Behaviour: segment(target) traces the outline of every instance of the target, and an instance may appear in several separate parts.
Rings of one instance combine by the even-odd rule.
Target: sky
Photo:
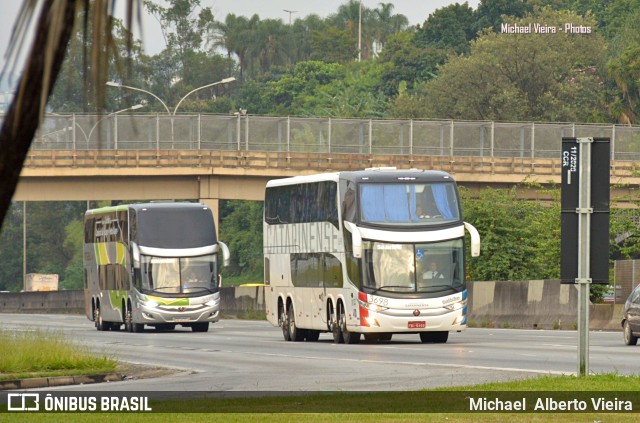
[[[347,0],[201,0],[201,7],[211,7],[216,20],[223,21],[227,14],[232,13],[249,17],[257,13],[261,19],[282,19],[284,23],[289,21],[289,16],[293,20],[314,14],[325,17],[336,12],[340,5],[347,3]],[[392,3],[394,7],[393,13],[404,15],[408,18],[410,25],[421,24],[437,9],[457,2],[448,0],[362,0],[363,7],[376,8],[381,3]],[[0,68],[5,62],[5,55],[15,19],[23,0],[2,0],[0,8]],[[165,46],[160,26],[156,19],[147,13],[143,12],[143,30],[136,32],[137,36],[142,39],[145,52],[149,55],[153,55],[163,50]],[[467,0],[469,6],[476,9],[480,0]],[[164,4],[163,0],[154,0],[159,4]],[[124,4],[122,0],[115,4]],[[465,3],[462,0],[457,3]]]

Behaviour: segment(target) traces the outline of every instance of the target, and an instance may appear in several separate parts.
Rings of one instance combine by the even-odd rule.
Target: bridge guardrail
[[[436,120],[387,120],[216,115],[172,115],[156,114],[117,115],[58,115],[48,114],[32,144],[31,150],[72,150],[76,151],[123,150],[179,150],[296,153],[352,154],[422,156],[552,159],[560,157],[561,137],[609,137],[611,141],[611,160],[616,161],[640,161],[640,127],[633,126],[562,123],[505,122]]]
[[[292,170],[300,172],[319,172],[341,170],[358,170],[368,167],[395,166],[403,168],[439,169],[455,174],[496,175],[535,175],[544,181],[553,180],[559,181],[561,165],[560,159],[538,159],[510,157],[447,156],[322,153],[272,152],[213,150],[30,150],[25,163],[25,169],[49,168],[91,168],[95,169],[134,168],[188,168],[190,173],[197,173],[198,168],[206,169],[201,173],[209,173],[212,167],[217,174],[224,168],[245,168],[260,172],[264,170]],[[611,162],[611,175],[613,183],[640,184],[640,166],[637,162],[621,161]]]

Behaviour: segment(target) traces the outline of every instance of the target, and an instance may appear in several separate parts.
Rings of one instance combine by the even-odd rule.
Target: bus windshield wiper
[[[401,288],[409,290],[413,289],[412,288],[412,287],[404,285],[386,285],[382,286],[373,290],[370,294],[370,295],[374,295],[378,292],[382,290],[389,291],[389,290],[385,288]]]

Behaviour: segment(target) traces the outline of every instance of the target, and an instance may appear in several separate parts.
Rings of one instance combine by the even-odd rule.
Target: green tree
[[[244,73],[247,66],[247,53],[251,48],[257,26],[260,20],[258,15],[254,15],[249,19],[243,16],[237,16],[234,14],[228,14],[225,18],[224,22],[213,22],[213,32],[210,38],[209,43],[212,48],[223,47],[227,52],[228,58],[231,58],[233,53],[237,57],[240,77],[240,82],[244,81]]]
[[[354,60],[357,56],[357,47],[353,37],[349,31],[333,27],[330,27],[325,30],[319,30],[312,32],[311,41],[312,52],[309,58],[313,61],[322,61],[330,63],[345,63]]]
[[[297,113],[310,116],[325,116],[351,118],[367,118],[384,117],[387,107],[387,100],[381,88],[381,81],[380,77],[381,67],[376,61],[365,61],[363,62],[352,62],[345,64],[343,68],[344,76],[337,78],[325,84],[318,85],[314,92],[299,97],[292,102],[292,109]]]
[[[596,33],[584,36],[559,32],[555,34],[509,34],[487,33],[473,43],[471,53],[468,57],[454,57],[440,69],[439,77],[425,84],[422,96],[428,100],[425,117],[463,119],[500,120],[591,121],[595,110],[604,109],[604,90],[601,73],[606,44],[603,38]],[[545,9],[537,14],[507,22],[522,25],[544,22],[551,26],[562,27],[566,21],[575,25],[594,26],[593,21],[568,12],[557,12]]]
[[[469,49],[469,42],[475,38],[476,34],[476,20],[473,9],[466,2],[461,5],[457,3],[438,9],[428,17],[422,26],[417,27],[415,44],[419,47],[428,47],[452,51],[458,54],[468,53]]]
[[[231,255],[231,262],[229,267],[223,270],[223,276],[240,276],[244,279],[262,280],[263,270],[262,216],[263,212],[263,202],[251,201],[226,200],[220,202],[220,239],[228,245]]]
[[[272,113],[283,115],[297,114],[293,103],[304,103],[303,97],[313,97],[314,95],[321,86],[330,84],[336,80],[344,77],[344,67],[338,64],[315,61],[299,62],[292,70],[282,76],[279,80],[268,82],[265,87],[265,96],[269,104],[275,105],[272,110]]]
[[[67,262],[64,270],[60,278],[60,289],[83,289],[84,275],[83,253],[84,235],[84,224],[82,219],[74,219],[65,226],[65,239],[63,245],[63,250],[67,251],[70,258]]]
[[[55,112],[85,112],[96,113],[100,110],[95,100],[97,90],[89,78],[94,69],[88,65],[88,57],[95,53],[93,31],[93,27],[89,24],[86,29],[89,35],[85,35],[84,21],[87,11],[80,9],[78,13],[72,36],[60,74],[48,104],[48,108]],[[147,58],[143,55],[140,41],[136,40],[131,46],[131,51],[127,51],[127,40],[131,35],[119,19],[113,19],[113,26],[114,35],[113,44],[104,53],[107,58],[105,70],[109,80],[117,79],[119,75],[126,75],[126,80],[135,85],[140,84],[146,71]],[[109,91],[105,99],[105,109],[114,111],[114,91]],[[134,99],[126,98],[124,108],[136,103]],[[86,86],[78,82],[87,81]]]
[[[527,14],[532,12],[532,4],[526,0],[481,0],[476,13],[476,32],[481,31],[490,27],[494,32],[500,32],[501,24],[504,22],[503,17],[522,18]]]
[[[408,20],[406,16],[401,14],[393,14],[394,7],[394,3],[379,3],[379,7],[373,10],[375,18],[375,25],[374,36],[379,50],[382,50],[385,46],[390,36],[403,31],[408,27]]]
[[[609,59],[607,65],[607,73],[615,86],[610,107],[613,115],[619,122],[627,124],[637,124],[640,120],[640,9],[635,9],[626,14],[626,19],[621,22],[614,33],[609,52]],[[637,5],[640,8],[640,0]]]
[[[86,205],[81,202],[27,202],[27,273],[55,273],[61,275],[61,282],[65,282],[63,276],[69,264],[78,253],[77,244],[68,243],[67,227],[71,221],[82,221]]]
[[[161,6],[149,0],[144,0],[144,6],[160,23],[167,49],[175,53],[184,70],[188,65],[186,57],[189,52],[202,51],[204,35],[212,30],[214,21],[212,9],[208,7],[201,7],[201,0],[167,0],[168,7]]]
[[[5,219],[4,223],[0,232],[0,255],[2,259],[0,262],[0,291],[6,290],[17,292],[23,288],[23,203],[12,202]]]
[[[379,58],[382,68],[381,78],[385,95],[393,97],[398,94],[401,82],[405,84],[406,89],[412,93],[419,84],[428,81],[436,76],[438,66],[444,64],[446,59],[446,54],[443,50],[427,47],[419,47],[416,42],[417,35],[411,32],[401,32],[389,37],[387,43],[381,52]]]
[[[480,233],[482,246],[480,257],[467,260],[470,270],[471,280],[506,280],[555,279],[559,278],[560,262],[560,211],[557,193],[553,202],[548,204],[537,201],[520,200],[518,192],[522,187],[515,187],[511,189],[495,189],[487,188],[477,192],[466,189],[461,190],[465,220],[474,225]]]

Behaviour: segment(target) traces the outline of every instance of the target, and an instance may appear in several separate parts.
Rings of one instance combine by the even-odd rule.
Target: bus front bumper
[[[140,305],[134,313],[134,323],[153,324],[182,324],[208,322],[213,323],[219,321],[220,315],[220,302],[219,297],[204,304],[178,306],[160,305],[146,303]]]
[[[405,310],[385,310],[385,312],[376,312],[368,311],[367,315],[361,315],[359,319],[359,323],[352,327],[348,325],[348,330],[355,332],[366,333],[412,333],[432,331],[461,331],[466,328],[467,318],[467,306],[463,308],[451,311],[442,309],[435,311]]]

